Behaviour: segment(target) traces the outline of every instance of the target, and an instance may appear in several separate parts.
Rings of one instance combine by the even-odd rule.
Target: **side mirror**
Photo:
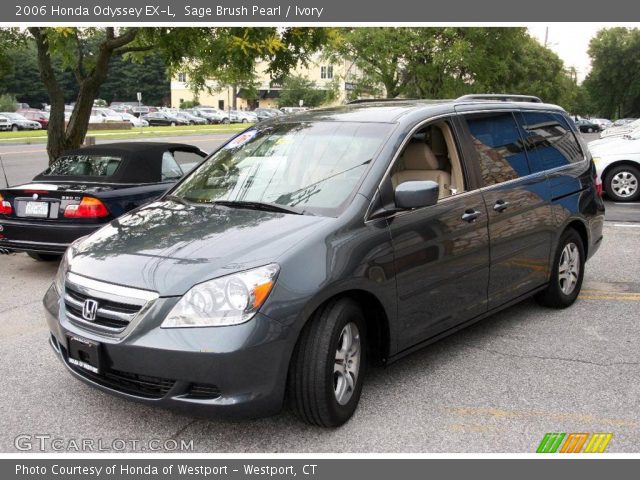
[[[434,205],[437,203],[439,195],[439,184],[433,181],[407,181],[398,185],[395,190],[395,202],[397,207],[401,209],[411,209],[424,207]]]

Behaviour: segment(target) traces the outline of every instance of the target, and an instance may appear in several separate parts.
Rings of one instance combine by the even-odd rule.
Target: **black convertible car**
[[[45,171],[35,177],[32,183],[15,186],[0,190],[0,252],[7,253],[12,251],[25,252],[37,260],[56,260],[73,240],[91,233],[120,215],[159,197],[188,171],[203,160],[206,154],[197,147],[185,144],[140,142],[142,143],[117,143],[86,147],[66,152]]]

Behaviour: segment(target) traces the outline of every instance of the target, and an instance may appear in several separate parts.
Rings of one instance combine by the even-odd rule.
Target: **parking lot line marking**
[[[633,228],[640,228],[640,224],[613,224],[612,226],[616,227]]]
[[[628,301],[640,301],[640,294],[627,294],[615,292],[597,292],[589,293],[591,292],[584,293],[584,292],[579,295],[579,299],[586,300],[605,300]]]
[[[6,152],[4,151],[0,151],[0,155],[22,155],[36,153],[41,153],[46,152],[46,149],[39,149],[35,150],[31,150],[11,151]]]

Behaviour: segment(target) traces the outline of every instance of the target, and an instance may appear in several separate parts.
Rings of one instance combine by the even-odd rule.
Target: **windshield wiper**
[[[234,208],[242,208],[292,214],[301,215],[306,214],[306,211],[301,209],[284,205],[274,203],[254,201],[232,200],[216,200],[210,203],[217,205],[227,206]]]

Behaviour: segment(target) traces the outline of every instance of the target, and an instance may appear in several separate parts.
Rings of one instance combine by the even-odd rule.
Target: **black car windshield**
[[[389,124],[345,122],[300,122],[278,124],[249,130],[236,137],[223,147],[178,185],[172,195],[190,202],[202,203],[229,202],[259,202],[294,207],[312,212],[332,215],[347,201],[390,132],[393,126]]]
[[[59,158],[42,174],[46,176],[79,176],[102,177],[108,177],[114,175],[122,160],[121,157],[100,155],[67,155]]]

